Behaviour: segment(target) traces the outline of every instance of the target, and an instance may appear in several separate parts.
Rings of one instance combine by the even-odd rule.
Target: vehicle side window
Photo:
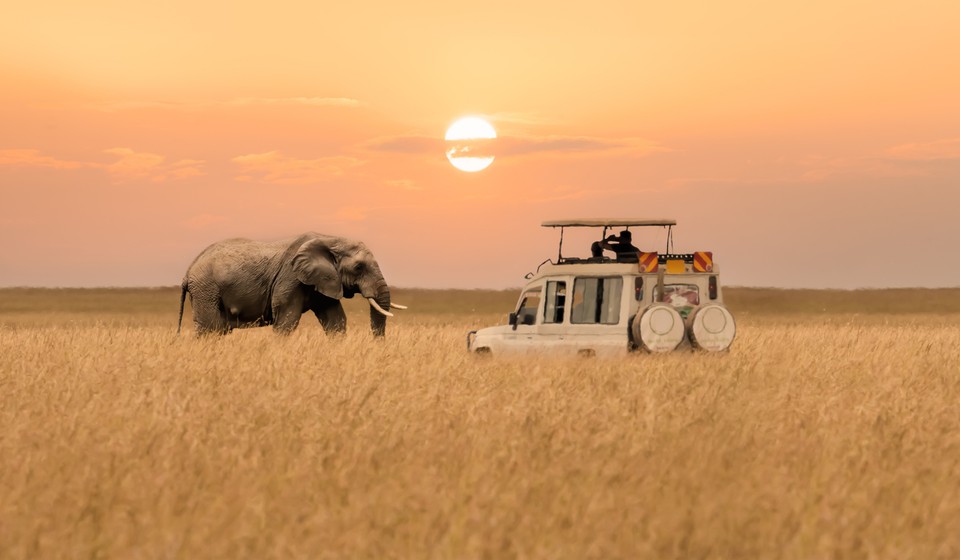
[[[663,301],[669,304],[675,308],[684,319],[699,305],[699,289],[697,285],[693,284],[665,284],[663,291]]]
[[[571,322],[577,324],[619,324],[620,304],[622,289],[622,277],[605,277],[603,278],[576,278],[574,284],[573,303],[571,317]]]
[[[521,300],[520,306],[517,312],[517,323],[523,325],[531,325],[535,324],[541,297],[540,288],[524,294]]]
[[[560,281],[548,281],[546,285],[546,300],[544,314],[544,323],[549,324],[562,323],[566,304],[566,282]]]

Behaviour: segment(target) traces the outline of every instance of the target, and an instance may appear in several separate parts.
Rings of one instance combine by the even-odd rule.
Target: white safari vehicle
[[[533,273],[527,275],[528,283],[523,289],[514,312],[509,314],[509,324],[470,331],[467,336],[468,351],[483,354],[543,352],[552,354],[617,355],[635,351],[668,352],[680,349],[727,350],[733,342],[736,331],[734,319],[723,303],[718,267],[711,252],[675,253],[672,246],[672,229],[676,220],[587,219],[543,222],[543,227],[560,228],[560,244],[557,261],[547,260]],[[590,227],[603,228],[602,240],[609,228],[666,227],[666,251],[662,253],[642,251],[618,252],[616,258],[598,255],[600,244],[596,243],[591,258],[563,257],[563,228]]]

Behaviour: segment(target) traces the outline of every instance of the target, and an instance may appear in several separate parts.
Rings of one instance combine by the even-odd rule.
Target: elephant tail
[[[186,279],[184,279],[181,285],[180,307],[179,314],[177,334],[179,335],[181,331],[182,319],[184,308],[185,301],[188,290],[188,284]]]

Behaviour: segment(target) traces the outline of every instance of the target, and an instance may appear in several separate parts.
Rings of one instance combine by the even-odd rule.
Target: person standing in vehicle
[[[612,251],[616,254],[616,262],[639,262],[639,249],[632,244],[632,233],[628,230],[624,230],[620,232],[619,236],[611,235],[599,242],[600,248]]]

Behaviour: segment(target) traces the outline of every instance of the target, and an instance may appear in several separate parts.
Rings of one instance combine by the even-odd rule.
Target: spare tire
[[[690,331],[691,341],[695,347],[710,351],[721,351],[726,350],[731,346],[736,334],[736,327],[734,319],[730,312],[723,306],[718,304],[708,304],[697,310],[692,319]]]
[[[654,303],[639,313],[634,319],[631,330],[635,343],[651,352],[667,352],[675,350],[683,340],[685,335],[684,321],[678,312],[671,305],[664,303]]]

